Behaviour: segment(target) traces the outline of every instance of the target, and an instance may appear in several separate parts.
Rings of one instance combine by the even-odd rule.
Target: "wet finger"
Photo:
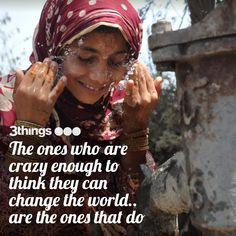
[[[148,92],[151,97],[152,100],[157,100],[159,95],[158,94],[158,93],[155,86],[155,82],[148,72],[147,71],[146,79],[147,77],[146,84]]]
[[[133,92],[134,82],[133,80],[129,80],[126,87],[125,96],[124,102],[128,104],[130,107],[132,104],[132,100]]]
[[[38,63],[33,64],[27,72],[26,72],[24,80],[23,81],[22,80],[23,84],[27,85],[31,85],[34,82],[36,74],[37,74],[38,70],[40,67],[42,63],[40,62],[36,62]]]
[[[63,91],[66,85],[67,78],[65,77],[67,76],[62,76],[60,80],[57,83],[50,93],[49,96],[49,98],[52,104],[55,104],[56,101],[60,95]]]
[[[139,87],[138,86],[135,82],[136,81],[130,80],[129,79],[127,86],[129,92],[128,93],[126,97],[126,100],[125,101],[129,106],[134,107],[135,107],[135,106],[140,104],[141,98],[139,91]]]
[[[16,69],[16,78],[14,88],[14,94],[18,88],[23,80],[24,76],[24,74],[22,70],[18,69]]]
[[[162,85],[162,77],[159,76],[159,78],[158,76],[154,82],[155,88],[159,96],[161,95]]]
[[[140,96],[143,97],[148,96],[148,91],[146,83],[147,83],[146,80],[147,80],[147,76],[145,72],[145,67],[141,64],[139,62],[139,67],[137,68],[138,70],[137,72],[138,76],[138,80],[137,78],[138,83]]]
[[[50,60],[49,59],[45,59],[38,70],[36,74],[34,82],[34,86],[37,88],[41,88],[41,87],[43,84],[46,78],[46,76],[48,72]]]
[[[45,78],[44,82],[43,87],[45,90],[45,91],[49,91],[47,92],[51,91],[52,88],[55,80],[55,75],[58,67],[56,62],[51,62],[50,66],[49,67],[48,72]]]

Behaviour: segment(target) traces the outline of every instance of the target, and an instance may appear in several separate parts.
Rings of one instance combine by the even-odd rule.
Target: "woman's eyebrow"
[[[118,51],[114,53],[113,54],[113,55],[126,54],[128,54],[128,51],[126,50],[120,50],[122,51]]]
[[[85,51],[87,51],[95,53],[99,53],[100,52],[96,49],[91,47],[86,47],[88,46],[81,45],[79,48]],[[111,55],[127,54],[128,52],[128,50],[121,50],[119,51],[115,52]]]
[[[94,48],[89,47],[81,45],[82,46],[79,46],[80,49],[91,52],[96,53],[98,53],[98,50]]]

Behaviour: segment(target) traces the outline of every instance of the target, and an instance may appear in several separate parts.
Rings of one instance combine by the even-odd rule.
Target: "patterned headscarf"
[[[71,44],[73,40],[93,30],[99,26],[104,25],[119,28],[124,37],[130,45],[137,59],[140,50],[142,34],[142,24],[137,12],[127,0],[48,0],[45,5],[42,12],[39,23],[35,30],[33,43],[34,51],[31,57],[31,62],[39,61],[43,61],[43,59],[52,55],[56,55],[61,51],[59,50],[67,44]]]
[[[130,46],[135,58],[137,58],[140,50],[142,35],[142,28],[141,21],[136,11],[130,3],[126,0],[52,0],[48,0],[43,9],[40,20],[34,35],[34,51],[30,61],[42,61],[45,57],[56,56],[60,54],[60,50],[66,45],[71,43],[76,39],[102,25],[118,28]],[[83,104],[73,97],[66,88],[58,100],[56,105],[56,109],[61,120],[61,126],[71,126],[69,127],[80,126],[83,136],[98,140],[111,140],[119,136],[122,130],[121,126],[122,114],[122,105],[124,97],[124,91],[119,91],[115,89],[105,98],[103,98],[93,105]]]

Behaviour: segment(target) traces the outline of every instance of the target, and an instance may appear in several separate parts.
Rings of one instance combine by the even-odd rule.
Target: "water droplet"
[[[58,66],[61,67],[61,66],[64,61],[65,60],[63,56],[58,56],[52,55],[54,56],[50,56],[50,59],[58,63]]]
[[[111,91],[114,87],[115,82],[112,82],[109,87],[109,91]]]
[[[83,39],[84,38],[80,38],[78,41],[78,46],[82,46],[84,42]]]
[[[71,54],[72,50],[71,49],[67,49],[64,51],[64,55],[67,56],[70,54]]]
[[[134,74],[135,68],[134,64],[135,60],[134,57],[131,57],[127,65],[126,64],[127,68],[127,73],[125,75],[123,80],[121,81],[120,82],[118,86],[117,87],[118,90],[124,90],[126,88],[128,81],[130,78],[130,76]]]
[[[124,89],[125,88],[121,82],[120,83],[117,87],[118,90],[120,91]]]

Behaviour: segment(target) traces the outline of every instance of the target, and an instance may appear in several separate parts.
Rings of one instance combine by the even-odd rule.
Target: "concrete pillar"
[[[181,121],[184,146],[184,162],[181,158],[174,163],[183,169],[181,176],[185,187],[178,185],[177,180],[173,187],[176,191],[167,188],[163,190],[163,185],[168,186],[172,177],[169,173],[163,180],[163,175],[160,171],[152,176],[152,198],[156,208],[175,214],[190,210],[192,223],[207,236],[236,235],[236,0],[226,0],[222,5],[214,10],[200,22],[187,29],[168,32],[158,32],[156,24],[153,28],[153,33],[149,39],[149,45],[152,52],[153,60],[158,70],[174,70],[176,74],[179,105],[181,112]],[[163,183],[157,186],[158,181]]]

